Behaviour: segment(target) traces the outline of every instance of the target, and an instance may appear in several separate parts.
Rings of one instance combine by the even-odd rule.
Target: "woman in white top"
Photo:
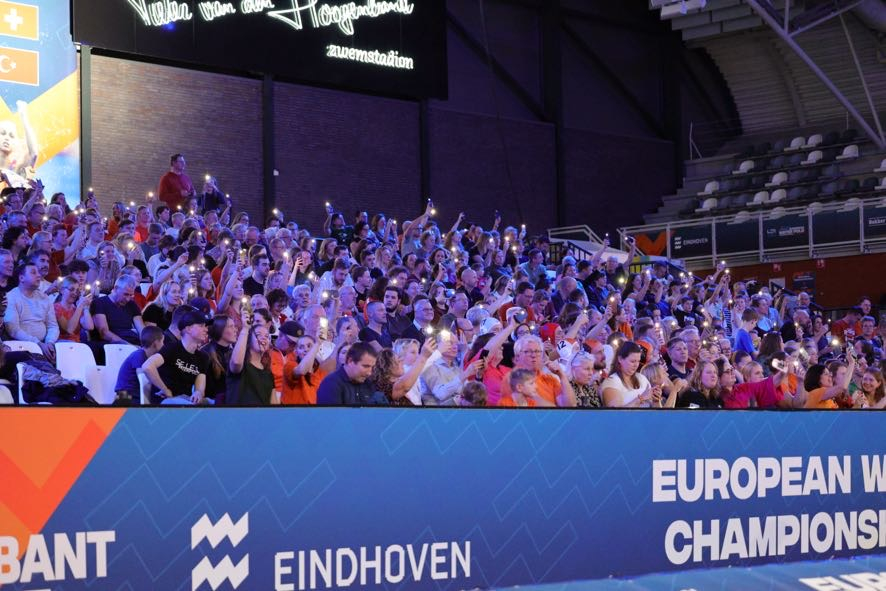
[[[604,406],[611,408],[626,408],[649,407],[653,399],[653,390],[647,378],[638,371],[639,369],[642,349],[638,344],[626,340],[617,350],[610,372],[610,376],[601,385]]]

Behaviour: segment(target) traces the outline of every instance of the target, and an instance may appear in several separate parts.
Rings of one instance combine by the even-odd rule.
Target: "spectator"
[[[475,378],[483,369],[486,361],[480,360],[474,361],[464,370],[457,364],[458,346],[458,341],[449,330],[440,330],[436,337],[436,346],[441,358],[427,367],[421,374],[419,385],[424,406],[453,406],[458,404],[457,395],[463,382]],[[422,351],[428,350],[427,341]]]
[[[647,407],[651,405],[654,398],[661,398],[661,388],[654,389],[644,375],[639,372],[642,348],[629,340],[620,344],[613,361],[609,376],[600,386],[603,396],[603,402],[606,407],[624,408],[629,407]]]
[[[838,408],[835,398],[847,392],[856,366],[856,360],[853,354],[847,352],[849,363],[847,371],[843,375],[843,379],[835,383],[833,374],[826,366],[819,364],[811,366],[806,373],[803,384],[806,394],[805,408],[812,409],[834,409]]]
[[[552,406],[574,407],[576,403],[574,393],[569,382],[569,378],[562,366],[557,361],[546,361],[543,344],[540,338],[530,334],[518,338],[514,345],[513,351],[514,357],[514,369],[524,369],[532,371],[536,377],[536,392]],[[509,389],[509,382],[505,382],[503,390],[503,396],[511,393]]]
[[[133,301],[136,284],[134,279],[127,275],[118,277],[110,294],[94,300],[90,309],[95,325],[97,337],[94,341],[93,351],[107,343],[122,343],[139,344],[139,334],[144,326],[140,311]]]
[[[82,293],[79,284],[75,278],[68,276],[61,281],[59,300],[54,305],[54,310],[59,327],[59,341],[65,341],[80,342],[81,329],[88,332],[96,329],[90,311],[90,306],[95,292]]]
[[[387,398],[381,393],[375,391],[372,385],[368,381],[372,373],[377,357],[376,350],[368,344],[359,342],[350,346],[345,357],[345,361],[341,368],[330,374],[321,382],[317,394],[317,404],[322,405],[343,405],[347,406],[380,405],[387,404]]]
[[[162,284],[158,298],[143,309],[142,316],[143,321],[146,326],[158,326],[163,330],[167,330],[172,322],[172,317],[175,310],[182,302],[180,284],[170,281]]]
[[[252,257],[251,262],[252,270],[252,274],[243,281],[243,288],[245,293],[250,296],[260,294],[264,294],[264,284],[268,277],[270,269],[269,258],[264,254],[259,254]]]
[[[196,196],[196,191],[190,178],[185,174],[186,162],[183,154],[176,154],[170,157],[170,169],[160,180],[158,191],[158,198],[173,210],[180,210],[187,199]]]
[[[317,405],[317,393],[320,384],[327,374],[321,366],[318,357],[321,342],[309,335],[304,335],[296,339],[295,348],[295,354],[288,356],[283,369],[284,374],[282,396],[282,404],[291,405]],[[285,338],[290,338],[284,333]]]
[[[149,358],[158,353],[162,348],[164,343],[162,330],[154,326],[144,328],[140,336],[140,348],[130,354],[124,361],[119,370],[115,387],[118,403],[125,405],[141,405],[141,390],[137,373]]]
[[[49,297],[39,290],[41,278],[36,265],[32,263],[25,263],[19,267],[17,274],[19,285],[7,293],[4,321],[6,331],[11,339],[37,343],[44,355],[49,359],[54,361],[55,357],[54,343],[58,340],[60,332],[52,303]]]
[[[226,382],[226,396],[225,403],[230,406],[267,406],[273,404],[280,404],[280,393],[275,390],[274,377],[271,371],[269,354],[270,344],[270,336],[266,327],[249,325],[248,318],[244,321],[229,361],[229,371]]]
[[[200,350],[207,355],[209,362],[207,369],[205,395],[215,401],[215,405],[224,405],[227,389],[227,382],[226,378],[233,346],[237,340],[239,333],[237,326],[231,318],[225,315],[219,315],[214,317],[208,331],[209,343]],[[147,328],[141,332],[144,334]]]
[[[379,351],[385,348],[392,348],[393,341],[387,327],[387,312],[384,303],[376,301],[367,303],[367,325],[359,332],[359,340],[369,344]]]
[[[205,394],[205,385],[209,359],[205,353],[199,350],[200,345],[207,340],[206,318],[195,310],[184,315],[178,322],[177,327],[182,336],[181,341],[173,344],[168,343],[157,353],[148,358],[142,367],[147,377],[156,389],[151,398],[152,404],[175,405],[193,405],[206,403]],[[232,352],[231,372],[235,368]]]
[[[436,339],[428,339],[421,348],[420,352],[407,371],[397,355],[392,349],[384,349],[379,353],[372,373],[369,380],[376,391],[384,394],[391,405],[402,406],[411,406],[412,402],[407,395],[423,372],[426,364],[436,350]]]

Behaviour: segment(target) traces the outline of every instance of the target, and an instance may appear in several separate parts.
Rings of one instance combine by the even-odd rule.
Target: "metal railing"
[[[621,228],[619,235],[641,237],[640,243],[655,243],[665,231],[666,252],[646,254],[660,254],[670,259],[682,259],[687,267],[708,268],[715,266],[717,261],[726,258],[734,265],[841,256],[886,251],[886,197],[863,199],[852,198],[846,201],[823,204],[814,203],[796,207],[783,207],[755,212],[745,212],[690,221],[679,221]]]

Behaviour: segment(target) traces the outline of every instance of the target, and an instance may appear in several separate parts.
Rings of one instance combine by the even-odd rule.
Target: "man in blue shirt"
[[[350,406],[373,405],[382,405],[387,404],[387,399],[383,393],[376,391],[372,384],[368,382],[376,362],[377,354],[374,348],[370,344],[362,342],[356,342],[350,348],[346,356],[345,362],[341,368],[330,374],[320,383],[317,394],[317,405],[341,405]]]

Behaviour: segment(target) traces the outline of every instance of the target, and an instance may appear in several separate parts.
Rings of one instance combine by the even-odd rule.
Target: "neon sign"
[[[273,0],[241,0],[239,13],[248,14],[263,13],[288,25],[297,32],[305,28],[302,13],[307,13],[312,27],[316,29],[323,27],[337,26],[340,31],[348,35],[355,35],[354,22],[366,18],[378,18],[391,13],[411,16],[415,7],[410,0],[366,0],[365,5],[359,5],[355,2],[341,5],[319,4],[318,0],[289,0],[291,7],[277,10]],[[161,27],[175,22],[192,20],[193,16],[188,5],[176,0],[161,0],[148,3],[147,0],[126,0],[147,26]],[[238,14],[238,10],[233,3],[214,0],[197,2],[198,12],[203,21],[209,22],[224,17]]]
[[[253,74],[271,74],[283,80],[413,98],[445,98],[447,93],[446,42],[446,0],[73,0],[73,34],[75,42],[95,49],[159,59],[187,66]]]

